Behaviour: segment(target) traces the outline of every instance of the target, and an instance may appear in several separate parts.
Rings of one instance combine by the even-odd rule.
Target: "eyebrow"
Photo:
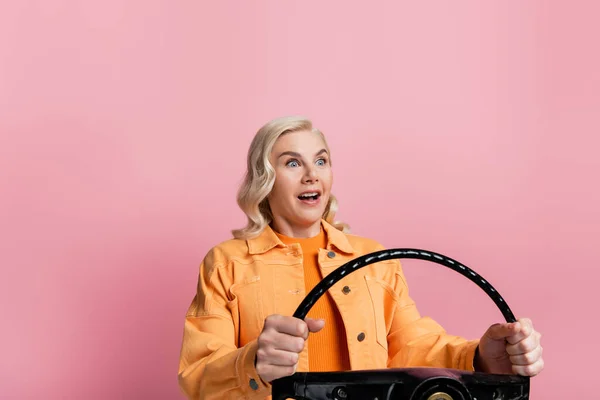
[[[286,152],[282,152],[278,157],[279,158],[283,156],[287,155],[299,158],[303,158],[302,157],[299,153],[291,151],[284,151]],[[327,150],[325,149],[321,149],[320,151],[316,153],[315,157],[327,152]]]

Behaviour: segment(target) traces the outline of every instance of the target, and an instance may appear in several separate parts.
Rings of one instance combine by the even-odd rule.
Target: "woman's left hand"
[[[493,324],[481,338],[475,360],[475,370],[483,372],[501,374],[516,374],[526,376],[534,376],[540,373],[544,367],[544,362],[542,357],[541,334],[535,330],[530,319],[524,318],[512,323]]]

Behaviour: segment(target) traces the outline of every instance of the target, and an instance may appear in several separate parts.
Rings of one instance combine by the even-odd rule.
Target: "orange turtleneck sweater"
[[[328,292],[315,303],[306,317],[325,320],[325,327],[317,333],[311,333],[308,340],[309,368],[311,372],[332,371],[343,371],[350,370],[350,366],[345,329],[340,314],[331,296]],[[312,288],[323,279],[318,263],[318,252],[320,248],[326,248],[327,238],[322,226],[319,235],[311,238],[296,238],[288,237],[276,232],[281,241],[286,244],[299,243],[302,248],[305,288],[307,294]],[[322,351],[329,348],[334,351]]]

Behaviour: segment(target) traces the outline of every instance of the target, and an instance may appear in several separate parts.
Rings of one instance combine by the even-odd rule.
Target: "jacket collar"
[[[267,227],[256,237],[247,240],[248,249],[250,254],[263,254],[276,247],[285,247],[285,245],[277,236],[271,227],[267,225]],[[345,253],[353,254],[355,251],[349,242],[345,234],[324,220],[322,218],[321,223],[326,233],[328,243],[328,247],[333,246]]]

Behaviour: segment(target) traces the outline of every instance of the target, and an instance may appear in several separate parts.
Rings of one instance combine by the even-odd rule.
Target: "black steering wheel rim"
[[[453,259],[442,254],[426,250],[411,248],[395,248],[368,253],[344,264],[329,274],[322,280],[310,291],[297,308],[293,316],[303,320],[313,306],[324,293],[336,283],[347,275],[354,272],[359,269],[374,263],[391,259],[417,259],[429,261],[442,265],[459,273],[473,282],[483,290],[494,302],[508,323],[517,322],[512,311],[506,302],[498,292],[487,280],[467,266]]]
[[[293,316],[300,319],[304,319],[312,307],[325,292],[345,276],[361,268],[374,263],[391,259],[417,259],[431,261],[437,264],[445,266],[461,274],[479,286],[494,302],[508,323],[516,322],[514,315],[506,302],[494,287],[485,279],[470,268],[459,262],[441,254],[432,251],[410,248],[396,248],[369,253],[348,262],[337,268],[329,274],[311,290],[297,308]],[[355,375],[345,379],[345,375],[352,372],[328,373],[325,383],[323,373],[296,373],[291,376],[277,379],[273,381],[273,398],[279,400],[291,398],[309,400],[309,390],[315,390],[314,395],[319,395],[318,399],[331,398],[332,385],[338,385],[352,378],[352,386],[360,386],[364,382]],[[521,393],[520,399],[529,398],[529,386],[530,378],[526,376],[506,376],[477,372],[470,375],[465,375],[462,379],[472,376],[471,382],[477,382],[477,386],[492,384],[499,390],[498,385],[505,385],[508,393]],[[400,376],[412,376],[410,371],[403,374],[404,368],[391,370],[395,378],[390,380],[388,394],[382,398],[390,399],[395,386],[395,381]],[[368,370],[361,372],[368,375]],[[484,389],[479,388],[479,394]],[[513,383],[517,387],[510,387]],[[379,375],[384,371],[379,371]]]

